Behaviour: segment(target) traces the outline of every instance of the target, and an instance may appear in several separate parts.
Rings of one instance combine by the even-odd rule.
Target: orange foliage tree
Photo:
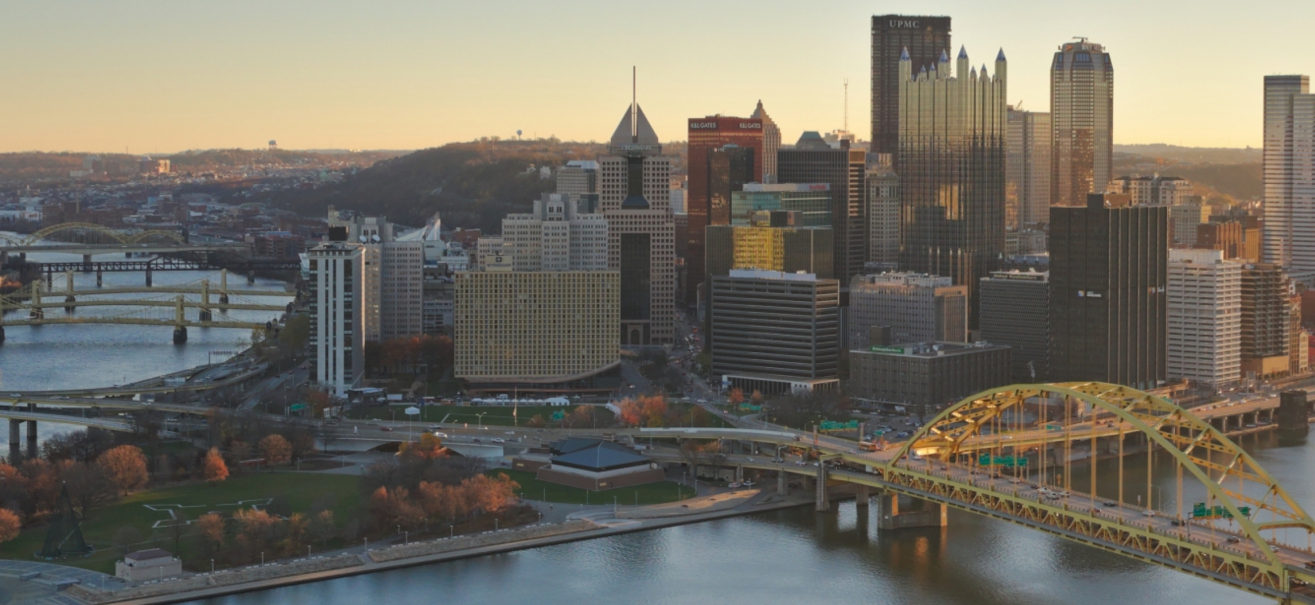
[[[206,455],[203,466],[203,476],[206,481],[214,483],[226,480],[229,476],[229,472],[226,464],[217,449],[212,447]]]
[[[276,434],[272,434],[262,438],[258,445],[261,454],[265,459],[269,466],[287,464],[291,458],[292,448],[290,443],[283,436]]]
[[[0,509],[0,543],[7,542],[17,537],[21,529],[21,522],[17,514],[8,509]]]
[[[138,447],[131,445],[121,445],[107,451],[96,460],[95,464],[103,470],[125,494],[133,490],[145,487],[149,480],[147,464],[147,458]]]

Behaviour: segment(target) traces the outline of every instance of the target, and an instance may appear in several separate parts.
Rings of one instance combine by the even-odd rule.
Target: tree
[[[292,446],[283,436],[276,434],[272,434],[263,438],[258,445],[261,454],[265,459],[267,464],[271,466],[287,464],[291,458],[292,450]]]
[[[237,543],[246,549],[240,554],[254,557],[255,553],[264,552],[271,552],[267,549],[276,539],[282,520],[264,511],[252,508],[240,510],[234,514],[234,519],[238,527]]]
[[[371,519],[379,530],[384,530],[399,525],[411,527],[423,518],[423,513],[419,507],[409,501],[409,490],[403,487],[396,487],[388,489],[381,486],[372,493],[368,503],[368,509]]]
[[[203,549],[207,557],[213,557],[218,551],[222,549],[225,538],[225,529],[224,520],[220,515],[213,513],[208,513],[198,518],[197,522]]]
[[[17,514],[8,509],[0,509],[0,543],[11,541],[19,535],[21,528],[21,522]]]
[[[204,479],[209,482],[213,483],[226,480],[229,475],[227,466],[217,449],[212,447],[206,455],[203,468]]]
[[[71,465],[64,472],[62,478],[68,489],[71,503],[81,514],[85,518],[92,509],[114,501],[118,496],[118,485],[99,467],[78,462]]]
[[[733,406],[737,406],[744,402],[744,395],[742,389],[737,387],[731,390],[728,397],[728,402]]]
[[[122,445],[107,451],[98,458],[95,464],[104,471],[125,495],[129,492],[146,486],[149,480],[146,457],[138,447],[130,445]]]
[[[324,510],[312,515],[307,530],[308,536],[311,540],[319,543],[322,547],[333,537],[336,532],[336,528],[334,520],[334,514],[332,510]]]
[[[762,405],[764,397],[760,390],[756,389],[752,393],[751,398],[751,402],[755,405]]]

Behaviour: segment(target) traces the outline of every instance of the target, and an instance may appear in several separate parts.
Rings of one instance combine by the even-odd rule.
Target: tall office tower
[[[599,170],[599,208],[595,211],[605,213],[619,208],[630,192],[629,185],[631,179],[641,183],[642,194],[649,202],[651,209],[670,212],[670,176],[673,158],[661,155],[662,147],[656,134],[638,104],[632,103],[610,139],[607,154],[598,158]]]
[[[458,272],[455,277],[454,326],[454,376],[467,382],[472,393],[503,392],[559,394],[564,392],[605,394],[619,387],[618,311],[621,288],[616,270],[528,272],[501,270],[480,272]]]
[[[1194,201],[1170,206],[1170,237],[1173,245],[1188,248],[1194,247],[1197,242],[1198,229],[1200,225],[1209,221],[1211,207],[1198,201]]]
[[[1113,69],[1110,57],[1099,44],[1089,43],[1082,37],[1079,42],[1064,43],[1055,54],[1051,72],[1052,158],[1051,206],[1083,206],[1088,193],[1102,193],[1112,177],[1113,129]]]
[[[508,254],[509,246],[502,236],[482,236],[476,240],[474,251],[469,263],[469,270],[475,271],[486,270],[490,262],[496,258],[500,259]]]
[[[834,262],[836,278],[843,282],[853,276],[861,273],[866,255],[866,226],[864,218],[864,196],[867,155],[865,151],[850,148],[847,141],[842,141],[839,149],[830,147],[816,131],[803,132],[794,149],[781,149],[778,154],[779,182],[785,184],[829,184],[835,249]]]
[[[1187,202],[1187,197],[1194,195],[1194,188],[1190,181],[1179,177],[1155,175],[1149,176],[1125,176],[1116,178],[1107,183],[1106,192],[1130,195],[1132,205],[1148,205],[1173,206]]]
[[[674,214],[687,214],[687,208],[688,174],[672,174],[670,177],[670,206]]]
[[[1241,279],[1241,370],[1246,378],[1261,378],[1281,376],[1288,372],[1291,329],[1289,299],[1293,291],[1290,281],[1280,266],[1272,263],[1244,265]]]
[[[1170,379],[1186,379],[1210,385],[1217,388],[1233,384],[1240,378],[1241,358],[1241,289],[1242,263],[1226,260],[1222,252],[1215,250],[1176,250],[1169,251],[1167,293],[1167,374]]]
[[[1049,288],[1049,273],[1013,270],[996,272],[980,281],[980,340],[995,344],[1008,345],[1011,349],[1012,380],[1021,383],[1034,383],[1047,381],[1049,362],[1049,327],[1048,322]]]
[[[951,278],[911,273],[884,273],[856,277],[851,281],[848,328],[850,349],[862,349],[872,345],[889,345],[915,342],[944,341],[967,342],[968,292],[965,286],[953,284]],[[889,328],[887,342],[873,342],[870,336],[872,328]]]
[[[756,269],[791,273],[802,272],[816,275],[823,279],[832,279],[832,230],[828,227],[773,226],[769,221],[750,225],[715,225],[709,228],[707,238],[707,274],[705,280],[727,275],[733,269]]]
[[[337,396],[346,396],[346,391],[357,386],[364,374],[363,291],[362,287],[363,251],[361,246],[341,241],[330,241],[308,249],[311,359],[310,368],[310,381]]]
[[[363,327],[365,341],[373,342],[417,336],[423,334],[423,292],[424,242],[419,240],[403,241],[395,239],[393,225],[384,217],[368,217],[349,211],[338,212],[330,205],[328,212],[329,228],[344,228],[348,243],[358,243],[363,249],[362,273]]]
[[[1264,190],[1264,260],[1282,267],[1300,281],[1315,277],[1315,96],[1309,93],[1309,76],[1301,75],[1265,76],[1264,83],[1264,145],[1263,168]]]
[[[609,145],[609,155],[600,158],[600,201],[608,226],[608,269],[620,271],[621,301],[620,328],[622,345],[636,346],[669,344],[674,341],[675,292],[676,288],[675,265],[674,220],[669,206],[670,158],[662,156],[659,139],[636,102],[633,101],[614,133]]]
[[[557,170],[556,192],[577,199],[580,195],[598,193],[598,173],[599,167],[598,162],[589,160],[573,160],[568,162],[566,166]]]
[[[764,129],[761,119],[714,115],[702,118],[688,119],[688,190],[686,209],[689,219],[686,265],[690,279],[686,293],[686,304],[694,304],[697,300],[697,288],[704,273],[703,261],[704,233],[708,225],[729,224],[730,193],[739,189],[747,182],[763,182]]]
[[[914,74],[914,64],[908,56],[901,58],[899,159],[895,165],[901,177],[900,191],[902,210],[900,269],[951,277],[955,284],[968,285],[970,297],[970,326],[976,327],[976,292],[980,279],[993,271],[1005,248],[1005,164],[1007,63],[1002,49],[996,57],[994,76],[988,76],[985,69],[970,68],[966,50],[961,48],[952,77],[948,55],[943,53],[937,63]]]
[[[1015,230],[1030,228],[1049,220],[1051,164],[1051,117],[1050,113],[1022,111],[1011,107],[1007,111],[1006,176],[1006,226]],[[1012,357],[1017,362],[1018,354]]]
[[[728,276],[714,277],[711,282],[710,329],[711,373],[727,387],[760,392],[765,395],[819,391],[836,392],[838,384],[839,281],[832,279],[820,279],[811,274],[750,270],[732,270]]]
[[[1309,347],[1310,333],[1303,328],[1301,304],[1301,297],[1295,293],[1290,297],[1289,312],[1290,323],[1289,328],[1289,375],[1295,375],[1307,371],[1309,364]]]
[[[543,199],[534,201],[532,212],[527,214],[509,214],[502,222],[504,253],[511,256],[514,271],[595,271],[608,269],[608,252],[607,221],[603,215],[577,212],[578,202],[564,194],[544,194]]]
[[[781,145],[781,130],[765,111],[760,99],[750,119],[759,119],[762,123],[763,141],[762,156],[761,161],[762,183],[777,183],[777,154]]]
[[[895,269],[898,265],[900,223],[900,209],[899,176],[893,171],[892,156],[888,154],[869,154],[866,172],[866,205],[868,252],[866,262],[885,270]]]
[[[881,15],[872,17],[871,98],[871,152],[889,154],[898,161],[900,126],[899,99],[900,74],[899,67],[901,55],[907,52],[916,70],[923,66],[934,65],[941,54],[951,48],[951,21],[950,17],[890,15]]]
[[[1194,247],[1198,249],[1215,250],[1221,251],[1226,260],[1243,260],[1247,262],[1254,262],[1258,259],[1244,257],[1243,231],[1241,223],[1236,221],[1229,221],[1225,222],[1211,222],[1198,225]]]
[[[1166,380],[1166,286],[1168,250],[1168,208],[1131,205],[1127,195],[1089,194],[1087,207],[1052,207],[1050,234],[1050,381],[1100,381],[1141,388],[1153,388]]]

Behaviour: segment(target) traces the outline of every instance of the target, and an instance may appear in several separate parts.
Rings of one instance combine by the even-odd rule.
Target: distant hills
[[[1230,148],[1192,148],[1161,144],[1143,145],[1115,145],[1115,174],[1119,176],[1135,174],[1147,175],[1156,173],[1168,176],[1178,176],[1192,181],[1207,200],[1220,197],[1235,200],[1252,200],[1261,198],[1263,186],[1261,165],[1263,150],[1255,148],[1238,149]]]
[[[169,160],[174,172],[201,172],[248,167],[253,169],[311,164],[331,165],[346,162],[359,165],[368,165],[380,160],[399,156],[409,152],[380,150],[359,152],[341,150],[277,150],[216,149],[212,150],[193,150],[171,154],[137,154],[70,152],[24,152],[0,154],[0,182],[68,178],[70,171],[82,170],[84,159],[89,156],[98,156],[111,176],[120,176],[131,172],[119,170],[120,166],[133,166],[141,156]]]

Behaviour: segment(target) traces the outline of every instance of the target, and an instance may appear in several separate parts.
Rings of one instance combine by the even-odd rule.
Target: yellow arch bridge
[[[1312,549],[1315,522],[1275,479],[1248,454],[1210,424],[1164,398],[1119,385],[1087,381],[1080,383],[1014,385],[985,391],[950,406],[904,442],[879,451],[862,451],[855,442],[831,437],[804,436],[792,431],[729,429],[642,429],[637,437],[734,440],[805,450],[820,463],[816,466],[758,456],[716,455],[709,463],[779,472],[783,486],[785,473],[807,474],[817,479],[819,509],[826,505],[826,484],[848,483],[858,486],[861,505],[866,505],[868,489],[882,491],[880,527],[902,527],[899,517],[923,515],[914,524],[943,525],[945,506],[1008,521],[1081,543],[1185,572],[1285,602],[1315,603],[1315,553]],[[898,513],[898,496],[929,502],[931,513]],[[658,458],[697,464],[699,453],[657,454]],[[1137,454],[1138,469],[1125,469],[1124,455]],[[1091,471],[1090,459],[1111,458]],[[1168,490],[1154,482],[1155,478],[1174,481]]]

